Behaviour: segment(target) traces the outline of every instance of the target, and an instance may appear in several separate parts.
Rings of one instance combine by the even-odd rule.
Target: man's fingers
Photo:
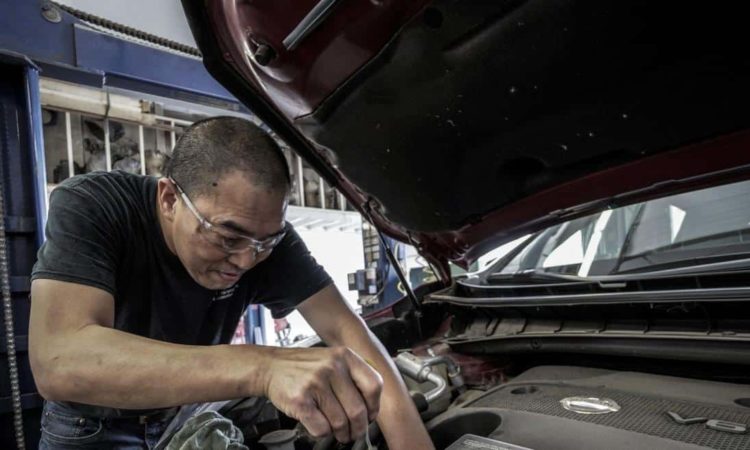
[[[352,353],[353,358],[351,358],[350,369],[352,379],[365,401],[368,412],[368,420],[372,421],[376,418],[379,411],[380,403],[380,397],[382,392],[383,380],[379,373],[369,364],[356,354]]]
[[[332,391],[321,393],[317,401],[320,410],[326,418],[329,425],[332,430],[334,435],[339,442],[346,443],[350,441],[350,431],[349,420],[342,406],[337,398]]]
[[[310,401],[309,405],[306,405],[301,412],[298,418],[310,435],[316,438],[321,438],[330,434],[332,431],[328,420],[318,408],[314,402]]]
[[[363,436],[368,425],[368,419],[369,413],[366,402],[360,392],[354,384],[348,372],[336,376],[332,381],[332,386],[334,394],[343,408],[348,418],[350,435],[350,439],[353,441]]]

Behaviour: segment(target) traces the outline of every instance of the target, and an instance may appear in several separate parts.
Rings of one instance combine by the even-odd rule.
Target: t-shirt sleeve
[[[313,257],[300,237],[288,222],[288,232],[282,240],[267,259],[259,264],[248,273],[250,280],[250,302],[262,304],[270,309],[274,318],[281,318],[293,311],[297,305],[332,283],[332,280],[325,270]]]
[[[94,194],[85,190],[80,183],[73,182],[58,186],[51,194],[45,234],[46,238],[37,255],[37,261],[32,272],[32,279],[51,279],[93,286],[114,294],[116,281],[117,243],[112,219]]]

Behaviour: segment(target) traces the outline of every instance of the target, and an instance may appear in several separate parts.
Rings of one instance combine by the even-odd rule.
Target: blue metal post
[[[44,239],[44,227],[46,223],[47,213],[46,170],[43,136],[43,126],[41,114],[39,71],[36,67],[28,66],[25,71],[27,109],[29,113],[29,126],[27,130],[30,147],[29,150],[32,157],[33,171],[35,175],[36,183],[34,183],[36,204],[37,243],[40,247]]]
[[[247,309],[245,315],[245,331],[247,343],[254,344],[263,345],[265,342],[258,342],[255,338],[255,329],[260,328],[261,332],[261,336],[265,336],[263,322],[263,307],[259,305],[250,305]]]
[[[39,206],[44,196],[43,186],[39,185],[38,169],[44,171],[43,162],[41,168],[38,160],[42,150],[41,121],[38,91],[38,68],[24,56],[0,51],[0,163],[2,167],[2,189],[3,197],[4,247],[7,264],[7,289],[3,289],[4,300],[9,299],[12,318],[7,327],[3,324],[3,332],[0,339],[0,430],[0,448],[18,448],[14,432],[15,427],[22,424],[14,418],[14,409],[20,406],[26,448],[36,448],[39,438],[39,424],[42,400],[38,393],[31,373],[28,355],[28,336],[30,276],[41,238],[41,230],[45,208]],[[17,371],[17,390],[11,381]]]

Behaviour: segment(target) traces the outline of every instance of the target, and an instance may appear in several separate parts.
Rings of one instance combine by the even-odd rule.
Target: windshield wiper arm
[[[639,272],[622,273],[620,274],[585,277],[533,270],[527,270],[509,274],[492,274],[487,277],[488,280],[498,281],[519,280],[540,280],[597,283],[606,287],[613,287],[615,283],[620,283],[652,278],[664,278],[678,276],[705,275],[725,271],[743,271],[750,270],[750,258],[742,258],[674,268]]]
[[[651,270],[642,270],[646,267],[626,272],[622,272],[617,275],[608,276],[608,278],[634,279],[646,276],[661,276],[684,275],[699,275],[726,270],[729,271],[738,271],[750,269],[750,258],[736,258],[691,265],[676,267],[670,267],[675,263],[667,263],[659,265],[666,268]]]
[[[658,270],[647,272],[597,276],[591,276],[586,278],[552,272],[529,270],[504,274],[496,273],[486,276],[483,283],[477,284],[477,280],[457,280],[458,284],[464,285],[474,289],[487,289],[531,287],[543,287],[562,286],[568,284],[572,286],[583,286],[587,285],[605,290],[614,289],[628,289],[631,283],[648,280],[665,280],[679,278],[746,273],[750,273],[750,258],[743,258],[685,267]],[[643,286],[636,289],[643,290]]]
[[[511,273],[495,273],[487,276],[488,281],[526,280],[541,281],[554,281],[577,282],[592,282],[592,280],[588,278],[575,275],[569,275],[552,272],[541,271],[533,269],[529,269]]]
[[[570,283],[589,284],[597,285],[601,288],[606,289],[620,289],[626,287],[627,277],[582,277],[575,275],[569,275],[552,272],[539,271],[533,269],[530,269],[509,274],[491,274],[485,279],[489,282],[518,281],[524,280],[533,281],[550,281]]]

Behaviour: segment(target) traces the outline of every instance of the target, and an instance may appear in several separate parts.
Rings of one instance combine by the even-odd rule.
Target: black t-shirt
[[[321,290],[332,282],[325,270],[315,261],[298,235],[288,223],[289,231],[269,257],[244,274],[234,287],[220,291],[205,289],[192,279],[179,260],[166,246],[156,212],[157,179],[118,171],[92,173],[71,178],[59,185],[51,194],[45,242],[38,253],[38,260],[33,270],[32,279],[51,279],[93,286],[111,293],[115,301],[115,329],[163,341],[191,345],[209,345],[229,343],[244,309],[251,303],[262,304],[270,308],[275,318],[282,317],[290,312],[302,301]],[[72,302],[76,299],[62,298],[58,301]]]

